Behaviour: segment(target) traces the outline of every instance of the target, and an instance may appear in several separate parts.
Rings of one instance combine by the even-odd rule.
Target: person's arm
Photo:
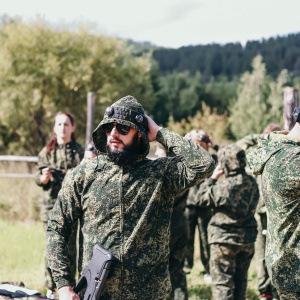
[[[252,149],[254,149],[258,144],[258,140],[264,138],[264,134],[250,134],[237,141],[236,144],[239,146],[247,153]]]
[[[74,225],[80,216],[81,210],[81,200],[80,196],[83,185],[82,181],[84,177],[85,164],[81,164],[78,166],[71,170],[66,175],[54,206],[49,215],[47,234],[46,257],[54,279],[58,289],[59,289],[65,286],[71,286],[71,274],[69,266],[69,260],[67,247],[68,241]]]
[[[181,193],[184,190],[189,188],[194,185],[198,184],[204,178],[210,176],[214,168],[214,161],[211,155],[193,142],[179,135],[168,130],[168,129],[159,127],[152,119],[148,117],[149,134],[148,135],[149,141],[153,141],[155,140],[161,143],[166,148],[168,152],[172,152],[175,156],[170,158],[167,172],[168,174],[168,187],[175,194]]]
[[[231,187],[228,183],[227,181],[218,181],[218,180],[211,177],[207,179],[201,184],[196,196],[196,200],[195,202],[197,206],[206,207],[217,207],[226,206],[232,202],[232,197],[231,193],[232,191]]]
[[[224,174],[224,172],[220,164],[218,164],[215,169],[210,178],[206,179],[200,186],[197,193],[195,199],[196,197],[195,204],[199,206],[216,206],[216,202],[218,202],[218,200],[216,196],[218,188],[215,185],[220,177]],[[227,192],[225,196],[228,196]]]
[[[38,155],[38,161],[36,166],[38,170],[36,174],[36,184],[39,186],[43,187],[44,189],[48,189],[50,186],[50,179],[52,178],[52,174],[51,170],[47,167],[49,166],[49,162],[46,153],[46,149],[44,148]]]

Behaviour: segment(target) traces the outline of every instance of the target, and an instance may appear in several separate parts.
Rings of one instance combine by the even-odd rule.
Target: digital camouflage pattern
[[[196,197],[199,189],[201,188],[203,181],[197,185],[190,188],[186,205],[185,216],[187,220],[189,234],[185,252],[185,263],[184,268],[185,272],[190,273],[193,267],[194,263],[194,254],[195,236],[196,228],[198,229],[199,239],[200,260],[204,268],[204,272],[208,274],[210,273],[209,269],[210,249],[208,242],[208,225],[212,215],[210,207],[199,207],[197,204],[197,199]],[[191,132],[187,133],[185,137],[194,141],[199,140],[199,132],[202,132],[202,130],[192,130]],[[217,161],[217,155],[212,154],[215,164]]]
[[[244,245],[222,244],[211,244],[211,257],[210,264],[212,284],[212,299],[233,300],[245,300],[245,296],[247,287],[247,273],[254,254],[254,243]]]
[[[268,218],[267,247],[266,245],[266,262],[269,275],[281,298],[282,292],[300,293],[300,249],[299,245],[300,237],[300,209],[299,205],[300,187],[300,182],[299,178],[300,170],[300,143],[288,137],[286,132],[276,133],[270,133],[267,139],[263,139],[259,140],[258,148],[249,153],[247,157],[250,166],[255,174],[262,174],[262,188],[264,200],[267,208]]]
[[[129,95],[115,102],[114,104],[107,108],[103,119],[98,126],[94,131],[92,135],[95,147],[102,153],[106,153],[106,132],[102,129],[102,125],[115,122],[129,126],[139,131],[142,135],[142,142],[140,146],[140,152],[137,159],[142,159],[149,153],[150,145],[148,141],[147,132],[147,121],[144,110],[142,106],[134,97]]]
[[[105,154],[91,160],[84,162],[67,175],[57,201],[50,215],[48,230],[48,238],[47,257],[58,287],[70,285],[70,273],[65,245],[74,222],[80,218],[82,241],[80,247],[79,264],[83,268],[88,264],[92,256],[92,249],[96,243],[111,251],[117,260],[112,269],[100,299],[165,299],[171,288],[168,268],[169,260],[169,243],[170,233],[169,228],[174,198],[211,174],[214,166],[211,156],[205,151],[200,149],[193,143],[166,129],[161,129],[158,133],[156,139],[169,151],[174,153],[176,157],[169,157],[152,160],[146,158],[149,147],[149,143],[145,134],[144,138],[143,153],[136,157],[136,161],[128,165],[119,166],[111,162]],[[114,122],[132,122],[132,116],[129,110],[133,107],[140,110],[140,106],[133,97],[129,96],[116,102],[119,107],[123,107],[125,114],[129,113],[124,119],[105,117],[93,134],[93,142],[98,150],[105,152],[106,137],[101,127],[103,123],[113,119]],[[141,127],[137,126],[138,131],[142,132]]]
[[[171,284],[172,289],[170,294],[168,295],[167,300],[188,300],[188,292],[186,276],[185,272],[183,271],[185,255],[185,251],[186,245],[188,238],[188,232],[187,221],[184,214],[185,209],[188,195],[188,189],[184,193],[175,198],[173,206],[173,210],[171,218],[170,233],[170,241],[169,245],[170,251],[169,264],[169,268]],[[167,156],[173,157],[175,155],[171,152],[167,152],[166,150],[160,143],[156,142],[156,147],[160,148],[166,152]]]
[[[256,148],[258,144],[258,140],[264,138],[265,134],[261,133],[263,134],[252,134],[248,135],[241,139],[236,142],[236,144],[244,150],[247,156],[248,153]],[[260,214],[265,213],[266,213],[266,208],[263,199],[262,195],[259,200],[259,202],[257,206],[256,212]],[[259,189],[260,192],[261,190],[261,177],[259,176],[255,176],[254,174],[254,178],[256,179]]]
[[[209,265],[210,251],[208,241],[208,233],[207,231],[209,222],[211,218],[212,214],[210,207],[200,207],[196,205],[197,201],[196,198],[198,191],[202,187],[203,181],[196,186],[193,186],[189,191],[187,202],[187,206],[185,212],[185,216],[187,220],[188,226],[188,230],[189,234],[185,252],[185,271],[188,272],[193,268],[194,260],[194,254],[195,234],[196,228],[198,228],[199,236],[199,241],[200,259],[204,267],[204,271],[207,275],[210,273],[209,269]]]
[[[254,243],[257,233],[257,225],[254,216],[255,211],[259,198],[259,194],[257,184],[254,178],[245,172],[246,160],[245,153],[241,148],[234,144],[221,148],[220,159],[220,164],[224,171],[225,178],[217,181],[209,178],[204,181],[203,186],[198,192],[197,196],[198,206],[213,207],[213,215],[208,227],[208,236],[209,244],[216,243],[228,243],[238,245],[244,245],[250,243]]]
[[[55,171],[57,168],[64,171],[69,170],[79,165],[84,155],[84,148],[79,144],[72,141],[68,143],[60,145],[49,154],[51,155],[47,155],[45,146],[38,155],[38,161],[36,166],[38,170],[36,174],[36,182],[43,190],[43,195],[41,199],[40,204],[41,214],[40,212],[41,221],[46,222],[48,221],[48,216],[49,212],[53,207],[64,179],[64,174],[58,171]],[[40,181],[40,177],[42,173],[42,169],[52,166],[54,170],[53,173],[53,178],[44,186]]]
[[[188,194],[188,191],[183,192],[185,193],[175,199],[173,208],[173,212],[171,217],[170,234],[170,249],[169,268],[172,291],[168,298],[166,299],[170,300],[172,299],[177,300],[188,300],[188,293],[186,275],[183,270],[184,264],[185,253],[185,249],[188,237],[187,221],[184,214],[184,211]]]
[[[236,299],[241,300],[245,299],[246,288],[247,284],[247,272],[252,258],[254,254],[254,244],[257,234],[256,221],[254,216],[259,197],[258,187],[254,178],[245,172],[246,161],[245,152],[238,146],[234,144],[221,148],[219,158],[219,162],[224,172],[225,178],[217,180],[210,178],[205,180],[201,189],[198,190],[197,198],[199,206],[212,207],[212,216],[208,226],[208,241],[210,245],[210,272],[212,279],[212,291],[214,299]]]
[[[258,286],[258,290],[260,294],[266,294],[271,295],[275,298],[279,298],[277,294],[276,290],[271,283],[271,279],[268,274],[265,262],[266,235],[265,233],[267,229],[267,218],[266,207],[263,199],[261,185],[261,175],[253,175],[258,185],[259,191],[260,196],[256,211],[256,216],[258,232],[255,244],[256,268],[257,272]],[[235,143],[242,148],[247,154],[251,151],[257,148],[258,144],[258,140],[264,138],[266,134],[263,133],[259,134],[252,134],[248,135],[241,139]]]
[[[36,182],[43,190],[43,194],[40,200],[40,216],[41,220],[44,224],[44,229],[46,233],[49,213],[53,207],[58,195],[59,190],[60,190],[65,176],[64,171],[69,170],[77,166],[83,158],[84,154],[84,148],[79,144],[73,141],[66,144],[58,145],[48,156],[46,152],[46,147],[43,148],[38,155],[38,161],[36,166],[38,170],[36,174]],[[68,245],[69,249],[70,260],[72,279],[72,284],[75,284],[76,266],[76,254],[77,256],[76,245],[77,227],[75,223],[73,233],[70,237]],[[45,286],[49,289],[55,289],[55,284],[48,265],[47,260],[45,260]],[[42,173],[42,169],[48,167],[53,167],[53,178],[44,186],[40,181],[40,177]]]

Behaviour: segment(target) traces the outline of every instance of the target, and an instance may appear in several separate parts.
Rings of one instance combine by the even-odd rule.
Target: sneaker
[[[211,276],[211,275],[207,273],[205,274],[204,275],[204,280],[206,283],[211,284],[212,281]]]
[[[269,300],[273,299],[273,296],[269,294],[264,293],[260,295],[258,299],[259,300]]]

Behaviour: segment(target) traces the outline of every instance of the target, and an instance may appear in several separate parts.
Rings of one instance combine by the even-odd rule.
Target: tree
[[[150,109],[155,102],[151,81],[151,53],[135,57],[131,53],[131,49],[122,41],[112,38],[90,33],[88,29],[79,27],[74,31],[53,29],[48,25],[40,21],[30,24],[25,24],[19,21],[5,21],[0,28],[0,135],[0,147],[1,152],[30,155],[35,155],[45,143],[49,133],[52,129],[51,124],[53,117],[58,110],[67,110],[74,114],[77,122],[77,131],[83,143],[84,139],[86,118],[86,98],[89,91],[96,91],[96,118],[98,122],[102,118],[105,107],[123,96],[131,94],[137,98],[146,109]]]
[[[280,72],[280,73],[277,78],[277,81],[274,81],[270,82],[270,93],[268,98],[268,102],[270,105],[269,113],[268,114],[268,123],[277,123],[282,126],[283,124],[283,87],[292,81],[289,74],[287,70],[285,69]]]
[[[176,121],[172,118],[169,119],[168,126],[169,129],[183,136],[188,132],[194,129],[202,129],[208,132],[212,136],[215,143],[221,143],[228,140],[228,118],[226,113],[222,114],[217,114],[216,109],[212,109],[203,102],[202,101],[201,108],[194,116],[190,116],[187,118],[181,119],[180,121]]]
[[[236,101],[232,106],[230,110],[230,116],[229,120],[231,127],[231,129],[236,138],[241,138],[251,133],[261,133],[267,124],[271,122],[282,123],[282,87],[289,79],[288,72],[285,70],[278,76],[277,81],[273,81],[266,73],[266,68],[261,55],[257,55],[253,60],[252,65],[252,73],[247,72],[242,75],[237,91],[237,97]]]
[[[200,74],[198,71],[195,76],[191,76],[187,71],[182,73],[175,73],[160,77],[159,84],[159,89],[157,93],[157,100],[156,104],[153,108],[152,112],[157,118],[156,120],[161,124],[165,125],[169,117],[173,117],[177,121],[183,118],[185,118],[189,115],[193,115],[200,104],[200,100],[202,95],[204,95],[205,88]]]
[[[237,92],[237,100],[232,107],[229,120],[233,134],[238,138],[240,138],[248,134],[253,133],[261,132],[266,124],[264,117],[267,113],[268,108],[266,100],[269,93],[269,88],[265,65],[262,61],[262,56],[259,55],[254,58],[252,65],[253,69],[252,73],[246,71],[241,77]]]

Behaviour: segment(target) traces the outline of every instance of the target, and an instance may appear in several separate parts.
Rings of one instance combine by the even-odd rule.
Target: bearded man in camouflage
[[[93,143],[102,155],[83,163],[72,171],[66,178],[55,205],[50,214],[48,229],[47,259],[57,286],[60,300],[78,300],[79,296],[75,294],[70,284],[70,273],[66,245],[73,223],[80,219],[81,229],[81,237],[79,265],[83,269],[90,261],[94,244],[99,244],[110,251],[117,259],[113,266],[100,299],[165,299],[171,289],[168,267],[169,261],[169,230],[173,204],[173,200],[180,194],[211,174],[214,168],[214,162],[210,154],[188,140],[157,125],[150,117],[146,116],[140,103],[133,96],[126,96],[107,108],[103,119],[93,133]],[[146,158],[149,151],[149,142],[157,140],[169,151],[175,156],[151,160]]]
[[[247,160],[254,174],[262,174],[262,187],[263,197],[267,210],[268,220],[267,229],[266,254],[266,263],[271,280],[277,291],[281,300],[289,300],[300,299],[300,204],[299,200],[300,192],[300,123],[298,121],[290,132],[281,132],[271,133],[264,139],[258,140],[258,147],[247,155]]]

